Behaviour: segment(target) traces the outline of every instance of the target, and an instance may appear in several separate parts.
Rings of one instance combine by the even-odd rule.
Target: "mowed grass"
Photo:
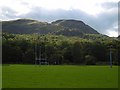
[[[0,90],[2,87],[2,65],[0,63]]]
[[[2,84],[3,88],[118,88],[118,68],[117,66],[113,66],[113,68],[111,68],[108,66],[84,66],[60,65],[51,65],[43,66],[45,65],[40,66],[30,65],[3,65],[2,70],[3,70],[2,77]]]

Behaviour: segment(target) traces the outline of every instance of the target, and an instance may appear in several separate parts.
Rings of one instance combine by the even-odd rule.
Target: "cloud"
[[[120,35],[120,1],[118,4],[118,35]]]
[[[1,10],[0,15],[1,13],[0,18],[0,19],[4,20],[11,19],[15,19],[16,15],[17,12],[16,12],[10,8],[6,7],[2,7]]]
[[[101,6],[102,7],[105,9],[117,8],[118,7],[118,3],[114,2],[104,2],[106,3],[102,3]]]
[[[77,9],[65,10],[61,9],[49,10],[43,8],[37,7],[36,7],[31,10],[32,11],[27,14],[22,16],[23,17],[33,18],[39,20],[48,21],[49,22],[60,19],[81,19],[85,16],[83,15],[88,15],[84,13],[86,12],[81,11]]]

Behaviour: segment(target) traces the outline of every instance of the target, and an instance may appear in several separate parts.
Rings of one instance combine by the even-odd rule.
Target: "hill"
[[[70,36],[79,36],[85,34],[99,34],[98,32],[88,25],[87,26],[84,22],[76,20],[59,20],[49,23],[35,20],[25,19],[17,19],[19,20],[6,21],[2,21],[2,28],[3,32],[6,32],[16,34],[31,34],[35,33],[44,34],[50,34],[48,33],[53,34],[61,35]]]
[[[69,33],[71,32],[71,34],[81,34],[79,33],[84,34],[98,34],[98,32],[89,26],[84,23],[84,22],[76,20],[58,20],[54,22],[52,22],[52,24],[64,27],[64,30],[59,32],[56,32],[60,34]]]

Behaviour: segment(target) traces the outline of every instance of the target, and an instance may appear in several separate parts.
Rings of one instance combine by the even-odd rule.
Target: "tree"
[[[97,61],[96,57],[95,57],[91,55],[86,55],[85,58],[86,65],[95,65],[96,63],[96,59]]]
[[[81,55],[81,51],[82,53],[81,48],[80,42],[76,41],[73,45],[72,51],[73,59],[75,64],[79,64],[82,62],[81,58],[82,60]]]

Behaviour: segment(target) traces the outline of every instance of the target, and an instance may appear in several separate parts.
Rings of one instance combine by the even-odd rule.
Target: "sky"
[[[87,24],[96,30],[100,33],[113,37],[119,36],[118,35],[118,4],[119,0],[0,0],[0,20],[4,21],[9,20],[11,20],[23,18],[33,19],[41,21],[50,22],[61,19],[71,19],[80,20]]]

